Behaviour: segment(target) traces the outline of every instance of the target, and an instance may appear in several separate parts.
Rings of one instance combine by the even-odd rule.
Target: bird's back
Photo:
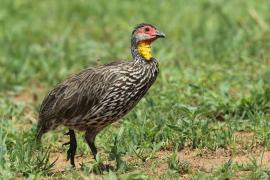
[[[55,87],[43,101],[40,109],[38,126],[41,130],[39,131],[47,131],[56,127],[61,124],[75,129],[84,130],[89,127],[102,128],[118,119],[124,115],[135,106],[137,102],[141,99],[155,80],[158,72],[158,68],[156,60],[154,58],[153,61],[146,64],[142,62],[130,61],[132,62],[116,62],[98,67],[84,70],[70,77]]]

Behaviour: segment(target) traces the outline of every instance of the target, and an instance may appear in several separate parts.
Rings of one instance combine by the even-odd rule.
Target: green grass
[[[270,167],[256,161],[259,155],[242,165],[233,160],[223,164],[210,171],[196,168],[192,165],[191,159],[176,156],[184,150],[202,150],[201,157],[206,156],[203,150],[214,152],[222,149],[230,151],[235,158],[240,154],[248,154],[255,149],[260,152],[268,151],[270,139],[270,19],[269,9],[270,2],[266,0],[218,0],[126,1],[114,0],[110,1],[60,0],[33,1],[29,0],[0,0],[0,128],[0,176],[5,179],[18,177],[31,179],[40,178],[84,178],[88,176],[99,178],[112,179],[122,178],[127,179],[166,179],[181,176],[197,179],[235,178],[239,177],[253,179],[270,177]],[[100,151],[98,163],[91,161],[91,155],[87,146],[83,141],[82,134],[78,134],[78,154],[85,160],[81,166],[77,162],[77,169],[69,169],[68,162],[61,164],[63,172],[53,170],[59,161],[54,164],[51,153],[65,154],[66,149],[61,146],[65,129],[47,134],[43,141],[43,147],[37,147],[33,140],[36,126],[36,119],[40,103],[47,92],[56,84],[71,74],[87,67],[110,62],[116,59],[131,59],[130,50],[130,34],[134,26],[142,22],[147,22],[155,25],[166,34],[167,38],[154,43],[153,47],[154,55],[159,61],[161,71],[157,81],[146,96],[123,120],[105,129],[97,138],[97,146]],[[248,133],[252,135],[249,143],[236,137],[236,133]],[[104,172],[100,167],[100,163],[108,163],[112,164],[110,170]],[[161,172],[156,173],[159,167]]]

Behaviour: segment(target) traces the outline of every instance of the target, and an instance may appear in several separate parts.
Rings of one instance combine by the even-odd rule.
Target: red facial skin
[[[150,26],[144,26],[140,28],[137,30],[137,33],[142,33],[147,34],[153,36],[155,36],[157,32],[158,31],[154,28]]]
[[[150,43],[157,39],[156,34],[157,34],[157,30],[154,28],[150,26],[144,26],[140,28],[135,32],[138,34],[140,33],[147,34],[153,37],[153,38],[146,40],[144,41]]]

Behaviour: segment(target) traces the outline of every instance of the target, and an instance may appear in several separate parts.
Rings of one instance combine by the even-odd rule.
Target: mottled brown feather
[[[95,104],[97,104],[102,96],[114,80],[117,75],[115,72],[111,71],[106,67],[118,65],[127,63],[122,61],[120,62],[115,62],[93,69],[89,68],[71,76],[67,79],[61,83],[56,86],[48,95],[43,101],[40,110],[39,119],[42,119],[42,121],[47,121],[51,119],[60,118],[60,119],[65,118],[70,119],[79,114],[82,114],[89,110]],[[105,77],[109,77],[108,79]]]
[[[87,141],[94,155],[96,151],[93,144],[95,137],[103,128],[119,119],[129,112],[141,99],[155,81],[159,71],[157,62],[155,58],[145,59],[138,51],[137,46],[138,42],[137,35],[134,34],[135,30],[150,24],[142,24],[137,26],[132,34],[131,43],[131,52],[133,59],[132,61],[117,61],[104,65],[93,68],[89,68],[71,76],[58,85],[46,96],[41,105],[39,115],[36,139],[40,140],[43,134],[54,129],[60,125],[64,125],[70,129],[71,134],[74,134],[73,130],[85,131]]]

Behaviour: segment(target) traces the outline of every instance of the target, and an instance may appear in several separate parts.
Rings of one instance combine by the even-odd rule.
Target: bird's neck
[[[150,61],[152,57],[150,42],[142,41],[144,42],[137,42],[139,43],[133,42],[132,41],[131,48],[131,52],[134,60],[135,59],[138,57],[142,57],[145,61]]]
[[[137,46],[138,53],[144,58],[144,59],[149,60],[152,58],[151,49],[150,43],[146,42],[139,42]]]

